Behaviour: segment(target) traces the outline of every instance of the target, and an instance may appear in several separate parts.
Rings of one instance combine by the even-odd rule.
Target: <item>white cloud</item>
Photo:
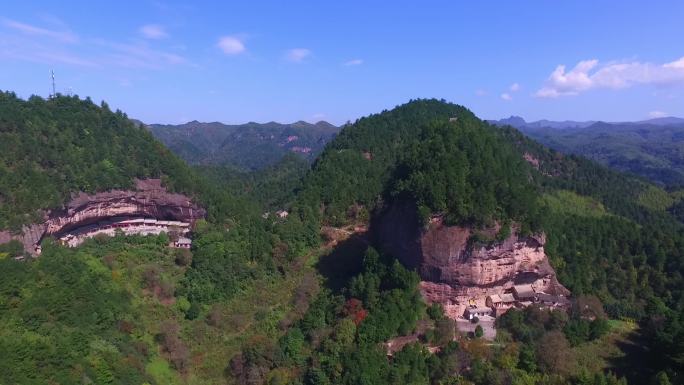
[[[52,49],[51,47],[36,45],[31,45],[32,49],[26,49],[30,46],[23,44],[20,46],[12,46],[0,44],[0,58],[7,59],[11,59],[38,63],[47,64],[52,64],[59,63],[69,65],[88,67],[98,66],[95,62],[87,58],[81,57],[72,53]]]
[[[230,55],[235,55],[243,53],[246,49],[246,48],[243,42],[240,38],[233,36],[224,36],[219,39],[218,46],[225,54]]]
[[[673,62],[672,62],[664,64],[663,67],[668,68],[680,69],[684,69],[684,57],[683,57],[678,60]]]
[[[483,89],[478,89],[475,91],[475,95],[479,97],[485,96],[487,95],[487,91]]]
[[[12,31],[5,33],[0,32],[0,62],[4,60],[14,60],[53,65],[57,63],[78,66],[97,66],[93,59],[75,51],[79,46],[77,36],[70,32],[60,32],[41,28],[0,18],[0,25]]]
[[[0,18],[0,30],[3,26],[13,31],[0,34],[0,60],[13,60],[34,62],[52,65],[59,63],[73,66],[106,68],[113,67],[120,67],[150,69],[160,69],[174,65],[191,65],[186,58],[171,51],[153,49],[143,41],[136,41],[132,43],[123,43],[96,38],[90,38],[81,40],[63,23],[56,19],[52,23],[59,27],[59,30],[49,30]]]
[[[516,92],[520,90],[520,85],[516,82],[517,83],[513,83],[509,88],[510,91],[512,92]]]
[[[500,95],[501,99],[502,99],[506,101],[510,101],[512,100],[512,96],[508,93],[503,93]]]
[[[100,61],[103,65],[113,65],[131,68],[137,68],[160,69],[166,66],[171,65],[188,64],[187,58],[174,53],[152,49],[145,44],[141,43],[133,44],[119,43],[100,40],[96,43],[109,50]]]
[[[50,38],[65,43],[75,43],[79,40],[77,35],[69,31],[59,31],[47,29],[31,25],[8,19],[1,19],[0,22],[3,26],[14,30],[26,35],[44,37]]]
[[[156,24],[150,24],[142,26],[139,30],[140,32],[146,39],[162,39],[168,37],[168,33],[166,31],[164,27]]]
[[[649,117],[652,118],[659,118],[666,117],[669,115],[665,112],[656,110],[654,111],[650,111],[649,113]]]
[[[299,62],[303,62],[304,60],[305,59],[311,55],[311,51],[309,49],[303,48],[295,48],[287,51],[286,55],[286,59],[292,62],[299,63]]]
[[[565,65],[559,65],[551,74],[543,87],[536,92],[535,96],[545,98],[552,98],[563,96],[577,95],[582,92],[592,89],[604,88],[613,89],[627,88],[636,85],[661,85],[684,84],[684,56],[676,61],[663,64],[657,64],[637,61],[622,63],[613,62],[600,66],[597,59],[580,61],[572,70],[566,71]]]
[[[345,66],[355,66],[363,64],[364,61],[361,59],[352,59],[354,60],[350,60],[342,64]]]

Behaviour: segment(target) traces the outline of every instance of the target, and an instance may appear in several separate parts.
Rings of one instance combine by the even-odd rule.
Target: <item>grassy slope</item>
[[[600,217],[605,215],[609,215],[604,206],[599,202],[589,197],[579,195],[571,191],[565,190],[558,190],[542,195],[542,204],[558,214],[565,215],[575,215],[583,217]]]
[[[577,363],[577,366],[586,369],[589,373],[604,371],[613,371],[624,375],[626,371],[630,370],[626,363],[628,350],[632,350],[635,346],[634,338],[639,333],[637,324],[631,321],[609,320],[610,330],[607,334],[596,340],[585,343],[573,348],[573,355]]]

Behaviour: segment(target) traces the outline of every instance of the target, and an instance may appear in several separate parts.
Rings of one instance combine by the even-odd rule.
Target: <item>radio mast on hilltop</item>
[[[56,93],[55,78],[54,70],[51,70],[52,88],[52,93],[50,97],[51,98],[52,98],[56,97]]]

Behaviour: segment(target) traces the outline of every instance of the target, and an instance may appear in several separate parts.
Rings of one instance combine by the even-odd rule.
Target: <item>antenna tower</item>
[[[54,70],[51,70],[52,86],[52,93],[51,98],[52,98],[56,97],[56,93],[55,78]]]

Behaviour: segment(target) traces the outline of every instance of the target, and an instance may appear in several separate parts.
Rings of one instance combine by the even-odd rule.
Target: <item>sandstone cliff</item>
[[[484,305],[485,296],[511,291],[513,285],[530,284],[538,292],[567,295],[568,291],[559,283],[544,251],[545,238],[543,234],[525,237],[513,233],[503,241],[485,245],[473,242],[473,230],[466,227],[445,225],[440,217],[435,217],[425,226],[421,225],[414,208],[409,205],[395,205],[379,217],[374,224],[377,241],[383,251],[396,257],[405,265],[416,270],[421,276],[421,291],[426,301],[442,303],[452,316],[460,316],[469,304]]]
[[[150,217],[158,219],[181,221],[193,224],[198,219],[203,218],[206,214],[205,210],[194,203],[185,195],[168,192],[161,184],[160,179],[150,179],[146,180],[136,180],[136,190],[116,190],[92,194],[81,193],[75,196],[60,210],[55,210],[45,213],[45,221],[42,223],[25,226],[20,234],[12,234],[7,231],[0,231],[0,243],[6,243],[13,239],[19,240],[23,244],[26,251],[34,252],[36,247],[44,236],[49,235],[57,236],[72,229],[94,223],[107,218],[121,216],[131,216]]]

